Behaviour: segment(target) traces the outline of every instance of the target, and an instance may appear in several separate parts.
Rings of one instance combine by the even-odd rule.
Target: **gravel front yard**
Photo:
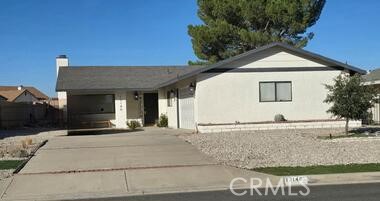
[[[22,130],[0,130],[0,161],[9,160],[25,160],[32,151],[34,149],[38,146],[45,140],[51,139],[51,138],[59,136],[66,135],[66,131],[62,130],[50,131],[44,131],[40,132],[32,129],[24,129]],[[12,175],[13,169],[7,170],[0,170],[0,180],[4,179]]]
[[[18,135],[18,131],[7,130],[1,130],[0,133],[3,136],[9,136],[4,138],[0,139],[0,160],[8,160],[23,159],[37,146],[45,140],[58,136],[67,134],[66,132],[61,130],[53,131],[48,131],[38,132],[30,131],[30,134],[26,133],[29,131],[25,130],[19,131],[19,132],[23,134]]]
[[[329,140],[316,138],[318,136],[340,133],[343,130],[329,129],[308,129],[306,130],[280,130],[220,133],[200,134],[184,135],[180,137],[197,147],[203,152],[215,158],[220,162],[228,165],[250,169],[258,167],[294,166],[327,165],[357,163],[380,163],[380,137],[372,138],[345,138]]]

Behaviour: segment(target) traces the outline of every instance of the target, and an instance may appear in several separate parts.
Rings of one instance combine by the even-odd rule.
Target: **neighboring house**
[[[344,121],[334,119],[326,112],[330,106],[323,102],[327,93],[324,84],[332,84],[334,78],[342,73],[353,74],[366,74],[364,70],[300,49],[281,43],[273,43],[208,66],[199,66],[177,67],[173,66],[145,67],[116,67],[68,66],[68,59],[64,56],[57,57],[57,68],[58,74],[56,90],[65,94],[60,97],[67,97],[67,115],[69,125],[84,121],[100,121],[109,120],[118,128],[126,128],[126,121],[137,120],[146,125],[154,124],[162,113],[167,115],[169,120],[169,127],[192,129],[202,132],[213,132],[237,130],[247,130],[287,128],[340,127],[344,126]],[[275,114],[283,114],[288,121],[283,123],[273,123]],[[352,121],[350,126],[360,126],[362,122]],[[66,100],[58,100],[65,103]]]
[[[372,85],[378,89],[379,91],[380,89],[380,69],[376,69],[371,71],[367,74],[362,76],[364,81],[366,85]],[[380,124],[380,105],[379,103],[375,103],[374,107],[371,109],[372,115],[372,119],[376,124]]]
[[[5,101],[8,99],[6,98],[5,97],[0,95],[0,102]]]
[[[0,96],[4,97],[8,102],[41,102],[45,101],[49,99],[50,98],[37,89],[33,87],[27,86],[28,87],[20,86],[0,86]]]

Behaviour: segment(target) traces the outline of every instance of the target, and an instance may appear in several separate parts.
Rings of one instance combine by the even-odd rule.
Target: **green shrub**
[[[168,118],[165,114],[161,114],[159,118],[159,121],[157,125],[159,127],[168,127]]]
[[[135,130],[140,127],[141,127],[141,125],[139,121],[133,120],[128,122],[127,121],[127,125],[131,130]]]

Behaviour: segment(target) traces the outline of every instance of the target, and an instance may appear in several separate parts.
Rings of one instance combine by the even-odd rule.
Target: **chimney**
[[[58,55],[56,58],[56,66],[57,74],[58,76],[59,68],[64,67],[70,66],[69,65],[68,57],[65,55]]]
[[[59,109],[63,112],[62,121],[61,123],[65,124],[67,121],[67,96],[66,92],[61,91],[57,93],[58,97],[58,103]],[[56,65],[57,77],[60,68],[67,67],[69,66],[69,62],[67,56],[65,55],[60,55],[56,57]]]

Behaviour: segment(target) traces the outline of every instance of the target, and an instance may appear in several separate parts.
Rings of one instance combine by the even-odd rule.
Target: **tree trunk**
[[[345,134],[348,135],[348,126],[349,120],[347,117],[345,120]]]

